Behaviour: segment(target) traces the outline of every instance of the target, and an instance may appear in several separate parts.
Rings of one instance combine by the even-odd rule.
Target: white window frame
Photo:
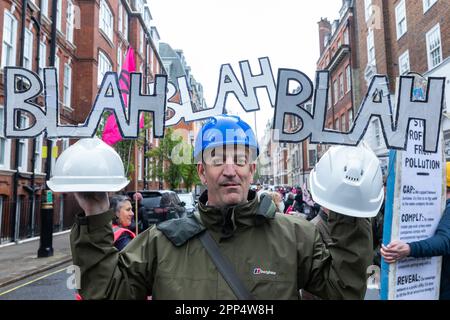
[[[349,128],[351,128],[353,124],[354,118],[353,109],[350,109],[348,112],[348,120]]]
[[[119,0],[118,9],[118,32],[122,34],[123,32],[123,7],[120,1],[121,0]]]
[[[19,143],[19,148],[17,149],[23,148],[23,152],[21,154],[22,158],[18,160],[18,171],[23,172],[27,172],[28,166],[28,139],[24,138],[22,139],[18,139],[16,143]],[[20,117],[21,117],[20,122],[20,128],[27,128],[29,124],[29,120],[27,116],[21,112]]]
[[[15,66],[16,64],[17,37],[17,20],[14,15],[9,12],[5,10],[4,14],[4,18],[2,47],[2,62],[1,67],[10,66]],[[10,33],[11,35],[9,41],[5,41],[6,39],[5,35],[7,34],[6,29],[7,25],[6,23],[7,19],[10,19],[10,25],[11,29]],[[10,56],[6,56],[6,52],[10,52]],[[10,47],[8,51],[6,47]]]
[[[428,66],[429,70],[433,69],[435,67],[441,63],[442,63],[443,59],[442,52],[442,41],[440,29],[440,25],[439,23],[436,25],[426,33],[426,38],[427,54]],[[435,33],[437,33],[439,41],[439,46],[435,48],[434,47],[433,53],[437,48],[439,51],[439,62],[435,64],[434,64],[432,56],[431,57],[432,52],[430,49],[430,37]]]
[[[406,50],[403,54],[399,56],[399,76],[404,75],[410,72],[410,65],[409,50]],[[404,64],[406,64],[407,61],[407,68],[403,68]]]
[[[366,22],[371,18],[373,14],[372,1],[373,0],[364,0],[364,4],[365,18]]]
[[[75,19],[74,10],[74,5],[72,1],[73,0],[69,0],[67,1],[66,18],[66,40],[73,44],[74,42],[74,17]]]
[[[112,65],[108,57],[101,51],[99,51],[98,58],[98,86],[100,86],[102,82],[104,76],[107,71],[112,71]]]
[[[399,40],[407,31],[407,24],[406,9],[405,0],[401,0],[395,8],[396,28],[397,36],[397,40]]]
[[[111,10],[109,6],[105,0],[101,0],[100,4],[99,23],[99,28],[100,28],[112,43],[113,40],[113,33],[114,21],[114,17]]]
[[[118,46],[117,51],[117,72],[119,73],[121,72],[121,68],[123,63],[123,56],[122,51],[120,47],[121,46]]]
[[[123,35],[125,40],[128,41],[128,25],[129,21],[128,17],[128,13],[124,7],[124,13],[123,17],[124,21],[123,28]]]
[[[141,25],[140,32],[140,39],[139,50],[141,54],[144,54],[144,31]]]
[[[347,89],[346,87],[346,93],[348,93],[351,89],[351,66],[349,65],[348,64],[345,70],[346,82]]]
[[[72,77],[72,69],[70,65],[66,63],[65,62],[64,66],[63,95],[63,104],[68,107],[71,108],[71,97]]]
[[[35,149],[34,151],[35,157],[34,172],[37,173],[42,173],[42,157],[43,137],[43,133],[35,138]]]
[[[340,73],[339,76],[339,99],[342,99],[343,98],[345,93],[344,84],[344,73]]]
[[[349,45],[350,43],[349,33],[349,29],[347,27],[344,32],[344,43],[345,45]]]
[[[374,32],[372,28],[371,27],[368,31],[367,38],[367,44],[368,64],[376,66],[376,54],[374,40]]]
[[[425,14],[437,1],[438,0],[423,0],[423,13]]]
[[[333,81],[333,93],[334,103],[333,103],[334,105],[338,102],[339,98],[339,94],[338,89],[339,91],[338,83],[337,79]]]
[[[57,30],[61,32],[62,34],[62,0],[54,0],[57,1],[57,11],[56,15],[57,21]]]
[[[49,17],[49,11],[48,4],[48,0],[41,0],[41,12],[44,16]]]
[[[32,70],[33,66],[33,33],[29,29],[25,29],[24,46],[24,68],[29,69],[27,70]]]
[[[4,143],[3,144],[4,149],[3,150],[3,161],[0,157],[0,169],[10,169],[11,151],[11,139],[6,138],[4,135],[4,130],[5,120],[4,122],[5,116],[5,110],[3,105],[0,105],[0,144]],[[1,147],[0,151],[2,151]]]
[[[41,41],[40,40],[39,47],[40,45],[39,58],[39,69],[38,73],[42,80],[43,78],[43,71],[46,66],[46,46],[45,42]]]

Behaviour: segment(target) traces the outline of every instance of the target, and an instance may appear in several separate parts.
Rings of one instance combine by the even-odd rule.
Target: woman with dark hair
[[[121,195],[116,195],[111,198],[110,205],[110,209],[112,209],[115,214],[113,219],[114,245],[118,250],[122,250],[134,237],[135,239],[135,234],[127,228],[132,224],[134,214],[132,210],[132,206],[130,200],[127,196]]]

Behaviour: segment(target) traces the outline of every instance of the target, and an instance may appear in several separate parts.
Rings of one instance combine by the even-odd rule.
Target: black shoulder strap
[[[215,241],[207,230],[206,230],[199,235],[199,239],[205,248],[217,268],[238,299],[239,300],[256,300],[253,296],[247,289],[239,278],[235,271],[233,267],[226,257],[221,254],[220,249]]]

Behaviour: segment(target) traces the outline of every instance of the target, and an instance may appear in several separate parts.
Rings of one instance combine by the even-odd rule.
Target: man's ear
[[[250,183],[253,183],[253,177],[256,171],[256,163],[252,163],[250,164],[251,178]]]
[[[202,163],[198,163],[197,166],[197,172],[200,179],[202,183],[203,184],[205,185],[207,181],[206,182],[205,169],[205,165]]]

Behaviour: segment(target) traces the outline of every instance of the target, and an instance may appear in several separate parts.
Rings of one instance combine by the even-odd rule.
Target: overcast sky
[[[216,96],[221,64],[231,64],[240,81],[239,61],[248,60],[254,74],[260,73],[258,57],[269,57],[275,80],[279,68],[291,68],[304,72],[314,81],[316,63],[319,57],[318,21],[325,16],[331,21],[338,18],[342,0],[228,0],[224,1],[214,0],[148,0],[154,24],[157,28],[162,41],[169,43],[173,49],[182,49],[195,79],[203,85],[208,107],[212,107]],[[257,123],[258,137],[261,138],[267,120],[274,117],[266,92],[259,89],[257,91],[261,109],[257,114]],[[227,110],[241,115],[245,112],[229,94],[227,102]],[[248,114],[243,117],[254,127],[254,114]]]

